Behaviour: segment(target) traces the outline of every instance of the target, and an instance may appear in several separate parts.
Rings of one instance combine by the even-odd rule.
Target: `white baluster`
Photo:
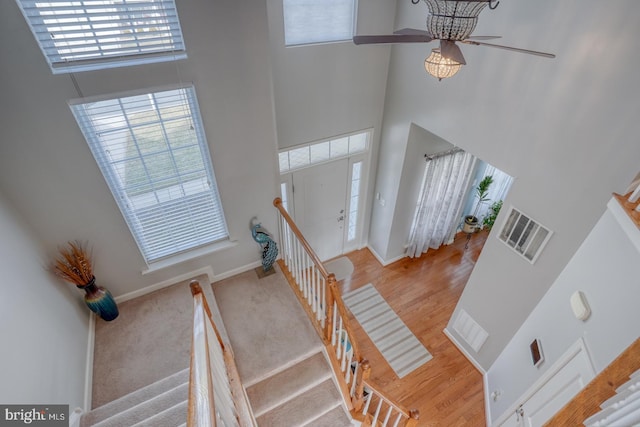
[[[379,402],[376,409],[374,416],[374,417],[371,424],[372,426],[376,426],[377,425],[377,421],[379,416],[382,405],[383,400],[380,398],[379,397]]]
[[[387,424],[390,418],[393,408],[390,404],[385,418],[383,424],[382,422],[382,427],[388,426],[387,425]]]
[[[402,414],[403,413],[399,412],[394,424],[393,427],[398,427],[399,424],[402,418]]]

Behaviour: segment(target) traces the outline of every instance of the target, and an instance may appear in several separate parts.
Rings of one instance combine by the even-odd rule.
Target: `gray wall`
[[[385,195],[386,206],[374,205],[369,243],[385,259],[393,254],[388,245],[402,173],[403,157],[411,123],[422,127],[517,178],[510,191],[508,201],[555,232],[536,264],[532,265],[509,250],[498,239],[490,236],[456,309],[464,308],[490,335],[478,353],[465,346],[466,351],[487,370],[557,277],[597,221],[612,191],[623,191],[636,173],[640,147],[635,141],[640,131],[640,123],[635,117],[640,106],[640,87],[636,84],[640,55],[633,54],[639,31],[635,23],[640,16],[640,4],[631,0],[617,2],[615,8],[596,0],[555,2],[544,0],[540,2],[501,2],[497,9],[482,11],[476,34],[504,36],[498,43],[554,52],[558,57],[552,60],[479,46],[462,46],[467,65],[453,78],[439,82],[424,72],[423,61],[432,46],[400,45],[392,49],[375,191]],[[422,28],[427,6],[398,1],[395,26]]]
[[[6,201],[4,195],[0,194],[0,267],[2,273],[0,281],[0,337],[2,344],[0,355],[0,400],[3,404],[69,404],[71,412],[78,407],[84,408],[85,376],[88,336],[89,311],[81,299],[81,293],[72,285],[65,284],[46,270],[49,262],[38,240]]]
[[[490,368],[487,375],[489,391],[501,390],[501,398],[496,402],[489,399],[491,417],[494,421],[522,396],[524,392],[555,363],[577,339],[583,338],[596,371],[600,372],[640,335],[640,311],[638,307],[640,296],[637,275],[637,267],[640,263],[640,232],[619,207],[616,200],[612,206],[604,213],[592,231],[554,283]],[[578,290],[584,293],[592,312],[591,316],[584,322],[575,318],[570,307],[570,296]],[[529,344],[536,338],[540,339],[545,359],[539,369],[532,365]]]

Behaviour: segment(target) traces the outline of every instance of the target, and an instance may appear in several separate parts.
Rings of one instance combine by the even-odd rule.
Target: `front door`
[[[296,223],[315,252],[322,261],[341,255],[344,249],[347,189],[349,160],[347,158],[303,169],[293,173],[293,192],[295,219]]]

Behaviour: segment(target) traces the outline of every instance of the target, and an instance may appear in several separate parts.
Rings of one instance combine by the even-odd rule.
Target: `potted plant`
[[[53,268],[53,272],[59,277],[66,281],[76,285],[76,287],[85,291],[84,300],[88,307],[103,319],[107,321],[111,321],[117,317],[119,313],[118,308],[110,292],[104,288],[96,285],[91,258],[91,253],[86,250],[85,245],[77,241],[75,242],[68,242],[67,247],[59,248],[59,257],[54,261]]]
[[[475,209],[473,214],[465,216],[464,221],[463,228],[463,232],[470,234],[475,232],[478,228],[479,223],[479,219],[477,218],[477,214],[481,204],[489,200],[488,196],[488,192],[489,188],[493,182],[493,178],[492,175],[486,175],[480,182],[475,189],[475,196],[478,198]]]
[[[489,208],[489,213],[483,220],[483,227],[490,231],[494,224],[498,214],[502,206],[503,202],[501,199],[491,204]]]

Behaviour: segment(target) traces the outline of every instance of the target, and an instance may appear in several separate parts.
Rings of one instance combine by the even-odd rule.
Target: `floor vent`
[[[519,255],[526,259],[531,263],[535,262],[547,242],[551,236],[552,232],[547,228],[515,208],[512,207],[503,225],[498,237],[502,241]]]
[[[454,329],[474,351],[478,352],[487,339],[488,333],[462,308],[459,312],[453,327]]]

